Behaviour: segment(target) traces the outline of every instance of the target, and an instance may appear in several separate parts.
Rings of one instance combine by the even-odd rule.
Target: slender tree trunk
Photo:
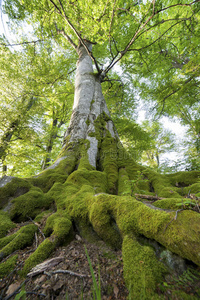
[[[7,154],[7,150],[14,134],[16,133],[21,122],[21,117],[22,119],[23,114],[25,114],[30,110],[34,103],[34,98],[32,97],[28,102],[27,106],[26,104],[23,110],[10,125],[7,129],[5,133],[3,135],[0,141],[0,158],[2,161],[3,169],[2,167],[3,173],[3,175],[6,175],[7,170],[7,166],[5,162]],[[23,98],[22,103],[23,105],[24,100]]]

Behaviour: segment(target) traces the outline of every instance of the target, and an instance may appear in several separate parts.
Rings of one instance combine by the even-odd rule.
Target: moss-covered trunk
[[[95,241],[99,239],[103,240],[114,249],[122,248],[124,268],[124,276],[129,289],[131,299],[162,299],[162,295],[158,296],[157,291],[158,284],[163,281],[166,272],[172,272],[171,266],[164,264],[166,253],[168,258],[173,256],[172,252],[185,259],[192,261],[195,265],[200,266],[200,218],[198,200],[200,193],[200,172],[184,172],[171,175],[160,175],[147,168],[137,164],[131,159],[121,144],[105,103],[101,89],[100,76],[93,73],[92,62],[84,47],[79,44],[74,107],[69,127],[66,132],[62,150],[56,162],[40,174],[34,177],[23,179],[4,177],[0,182],[0,198],[1,202],[0,225],[0,244],[1,248],[0,257],[4,259],[15,251],[31,244],[34,238],[34,234],[38,229],[35,224],[46,223],[43,231],[46,237],[26,261],[22,271],[23,277],[37,264],[44,260],[60,245],[71,240],[75,227],[83,238]],[[18,222],[30,222],[11,235],[6,235]],[[158,200],[154,202],[143,200],[143,195],[152,196]],[[189,206],[184,195],[190,195],[194,194]]]

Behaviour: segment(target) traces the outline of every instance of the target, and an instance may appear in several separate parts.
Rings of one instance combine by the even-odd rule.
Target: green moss
[[[11,198],[18,197],[18,196],[26,193],[31,187],[31,185],[26,179],[14,178],[12,180],[3,187],[0,188],[0,208],[2,208],[7,204],[10,199]]]
[[[154,202],[153,205],[156,207],[164,209],[171,209],[176,210],[180,208],[181,208],[180,204],[183,203],[183,198],[169,198],[160,200]]]
[[[48,217],[44,230],[45,235],[50,235],[51,233],[51,236],[43,241],[36,250],[26,261],[23,269],[21,273],[22,276],[25,276],[33,267],[42,262],[49,257],[51,253],[55,250],[56,247],[62,243],[66,242],[66,240],[69,234],[72,224],[70,220],[70,218],[67,212],[65,211],[57,211],[57,212]]]
[[[120,230],[123,235],[133,232],[136,234],[142,234],[150,238],[154,238],[157,233],[164,228],[165,224],[170,221],[170,216],[164,212],[158,210],[154,210],[148,207],[143,203],[138,201],[131,197],[118,197],[115,206],[115,217]]]
[[[11,273],[15,266],[17,261],[18,255],[14,255],[9,258],[4,262],[0,265],[0,278],[3,278]]]
[[[177,219],[172,221],[171,223],[166,224],[165,230],[157,235],[156,240],[163,244],[166,248],[182,257],[192,261],[196,264],[200,266],[200,214],[195,212],[191,210],[185,210],[177,213]],[[174,215],[175,217],[175,212]]]
[[[70,217],[67,211],[64,211],[60,210],[48,217],[44,230],[45,235],[49,236],[51,234],[56,235],[54,236],[58,239],[64,239],[68,234],[70,230],[72,224],[70,220]]]
[[[42,211],[40,210],[44,208],[49,208],[51,204],[53,201],[53,199],[44,195],[40,189],[36,187],[34,187],[29,190],[29,192],[13,200],[13,204],[10,211],[10,215],[11,219],[16,219],[14,220],[22,221],[27,220],[28,216],[29,217],[33,218]]]
[[[86,125],[89,126],[90,122],[88,118],[86,121]]]
[[[147,169],[144,173],[148,178],[149,179],[151,184],[154,189],[154,191],[159,197],[166,198],[180,198],[183,196],[178,193],[179,191],[179,189],[173,186],[167,176],[155,172],[149,169]]]
[[[158,261],[152,248],[147,246],[141,246],[133,235],[126,235],[123,240],[122,251],[124,276],[126,284],[129,289],[131,299],[153,299],[160,298],[155,293],[156,288],[159,282],[162,282],[163,278],[163,275],[166,270],[162,264]]]
[[[121,247],[121,236],[113,215],[112,213],[113,207],[114,202],[115,204],[115,196],[103,194],[101,194],[91,198],[91,204],[90,202],[91,207],[89,209],[89,219],[92,224],[93,227],[97,234],[108,244],[112,247],[117,249]]]
[[[1,238],[6,235],[8,231],[16,226],[10,219],[10,218],[7,212],[1,211],[0,212],[0,238]]]
[[[102,169],[107,175],[108,190],[110,194],[117,194],[118,180],[118,173],[117,154],[117,143],[115,139],[111,137],[110,138],[110,134],[107,134],[103,141],[101,145],[101,155],[100,153]]]
[[[94,230],[91,223],[90,223],[88,219],[77,217],[79,218],[74,218],[75,223],[79,233],[81,236],[82,237],[88,241],[88,242],[96,244],[97,243],[101,240],[100,238]]]
[[[120,168],[119,171],[118,188],[118,195],[130,195],[131,197],[132,193],[132,190],[131,185],[128,174],[125,168]]]
[[[35,251],[34,253],[30,255],[28,259],[26,261],[22,271],[20,273],[21,276],[26,276],[29,271],[38,264],[43,262],[44,260],[48,258],[55,248],[57,241],[49,238],[43,241]]]
[[[12,241],[17,235],[17,233],[13,233],[15,234],[9,235],[0,239],[0,249],[4,247]]]
[[[38,214],[34,220],[34,221],[39,223],[44,219],[45,219],[54,212],[51,210],[46,210],[44,211],[39,214]]]
[[[198,171],[184,171],[180,172],[179,172],[172,174],[166,175],[166,178],[168,178],[171,184],[175,186],[179,185],[184,187],[186,185],[190,185],[195,183],[200,180],[200,172]]]
[[[44,173],[41,173],[38,177],[34,178],[30,178],[29,181],[36,187],[40,188],[42,192],[46,193],[47,192],[48,192],[53,185],[57,182],[64,183],[66,180],[68,176],[67,174],[63,175],[64,174],[60,174],[54,170],[46,170],[48,171],[44,171]]]
[[[182,188],[182,192],[185,196],[186,195],[189,193],[197,194],[200,193],[200,182],[196,183],[195,183],[191,185],[190,185],[187,187]]]
[[[23,227],[16,233],[11,236],[6,237],[1,240],[1,245],[7,244],[1,249],[0,253],[0,257],[2,258],[7,256],[14,252],[16,250],[26,248],[24,247],[29,246],[31,245],[35,235],[35,233],[37,230],[37,226],[30,224],[32,225],[27,225]]]
[[[89,185],[93,187],[95,192],[95,193],[106,192],[107,190],[107,177],[105,173],[104,172],[96,171],[97,170],[88,171],[87,169],[79,169],[78,170],[73,172],[68,178],[67,182],[75,185],[79,187],[79,188],[83,186],[84,185]]]
[[[184,292],[185,291],[177,290],[173,291],[172,289],[171,293],[172,292],[171,296],[175,298],[173,299],[188,300],[196,300],[200,298],[193,295],[190,295]]]
[[[121,233],[123,236],[129,233],[141,234],[149,238],[154,239],[171,251],[185,258],[194,262],[195,264],[200,265],[200,214],[190,210],[186,210],[179,212],[176,219],[174,219],[177,212],[167,212],[153,209],[140,202],[137,201],[130,197],[117,197],[113,212],[116,221]]]

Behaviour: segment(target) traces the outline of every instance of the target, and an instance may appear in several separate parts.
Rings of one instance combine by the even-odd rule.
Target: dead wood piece
[[[39,264],[33,268],[32,268],[31,272],[28,273],[27,276],[32,276],[32,277],[44,272],[44,271],[48,271],[46,270],[50,269],[54,266],[58,264],[65,259],[63,258],[65,257],[55,257],[57,258],[53,258],[43,262],[44,263]]]

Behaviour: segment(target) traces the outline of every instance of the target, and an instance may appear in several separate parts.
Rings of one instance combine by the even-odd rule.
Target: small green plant
[[[25,285],[23,285],[21,289],[20,293],[15,296],[14,300],[25,300],[26,298],[26,294]]]
[[[134,196],[134,193],[138,191],[145,191],[141,189],[143,188],[141,187],[144,187],[148,181],[148,179],[145,179],[144,175],[141,171],[137,171],[137,174],[135,179],[131,180],[127,180],[126,179],[125,184],[131,187],[131,196]],[[127,193],[128,192],[124,192],[123,195],[126,195]]]
[[[180,207],[182,207],[182,209],[189,209],[194,210],[198,212],[200,212],[199,204],[197,200],[189,199],[182,199],[182,202],[180,203],[175,204]]]
[[[101,293],[100,276],[100,270],[99,273],[99,283],[97,283],[97,281],[95,277],[94,272],[90,258],[86,247],[85,245],[85,251],[89,265],[92,278],[93,284],[93,299],[97,300],[101,300]]]

